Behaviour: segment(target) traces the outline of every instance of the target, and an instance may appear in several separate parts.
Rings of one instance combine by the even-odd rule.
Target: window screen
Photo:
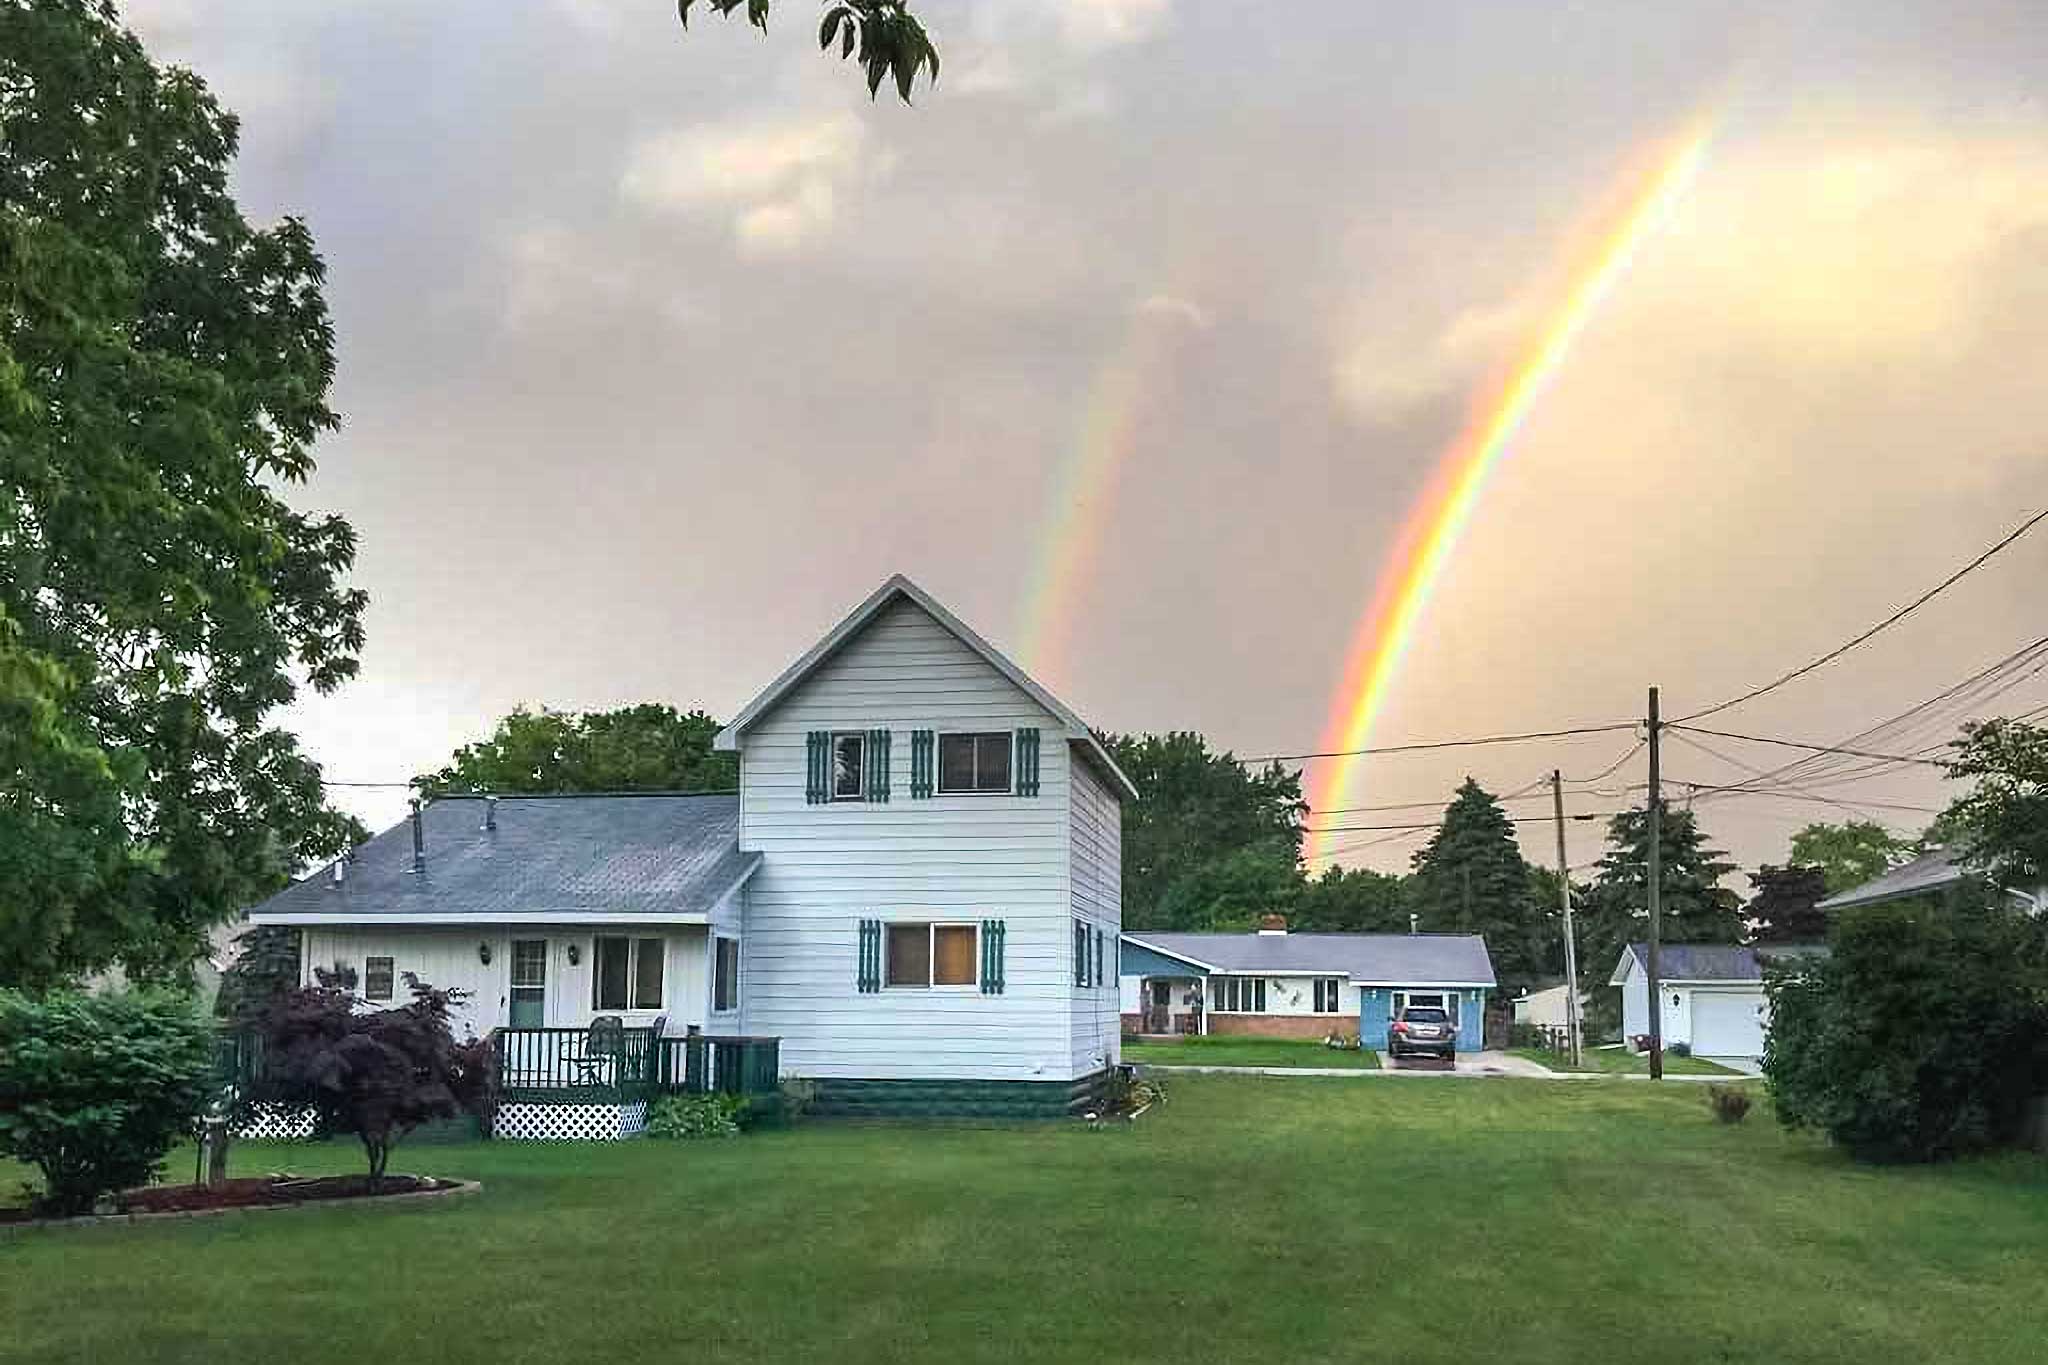
[[[735,1009],[738,1005],[739,977],[739,940],[720,936],[715,942],[714,1009],[721,1012]]]
[[[1003,732],[950,733],[939,735],[939,791],[943,793],[1007,793],[1011,787],[1011,733]]]
[[[886,983],[891,986],[927,986],[930,980],[930,937],[928,923],[892,924],[887,926]]]
[[[832,795],[834,799],[859,800],[865,793],[865,736],[858,733],[834,734],[832,741]]]
[[[972,925],[945,925],[932,928],[932,985],[975,985],[977,970],[976,955],[977,931]]]
[[[394,994],[394,959],[388,955],[365,958],[364,977],[365,998],[375,1001],[387,1001],[392,999]]]

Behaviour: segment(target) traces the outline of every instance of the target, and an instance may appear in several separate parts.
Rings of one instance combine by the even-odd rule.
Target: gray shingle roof
[[[403,821],[361,845],[338,886],[328,867],[279,893],[249,912],[259,922],[281,916],[343,916],[373,922],[390,917],[430,917],[460,921],[546,914],[642,916],[706,914],[751,872],[762,856],[737,849],[739,810],[736,796],[608,795],[503,798],[497,801],[496,831],[484,830],[485,803],[479,798],[445,798],[426,806],[423,817],[426,871],[413,874],[410,821]]]
[[[1226,972],[1329,972],[1364,984],[1495,985],[1496,979],[1483,938],[1475,935],[1405,934],[1138,932],[1125,934],[1130,941],[1194,960]]]
[[[1762,982],[1764,965],[1774,960],[1825,955],[1825,946],[1778,945],[1759,948],[1739,945],[1695,944],[1665,944],[1660,947],[1659,970],[1664,982],[1722,981],[1733,982]],[[1634,942],[1625,948],[1609,984],[1621,984],[1630,957],[1646,962],[1648,945]]]
[[[1819,902],[1819,908],[1830,910],[1885,901],[1940,890],[1963,880],[1965,873],[1952,855],[1942,849],[1934,849],[1888,871],[1874,879]]]

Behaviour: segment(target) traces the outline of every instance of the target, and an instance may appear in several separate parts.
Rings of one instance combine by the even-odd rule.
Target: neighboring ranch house
[[[1963,885],[1971,875],[1957,854],[1936,847],[1873,879],[1820,902],[1817,908],[1831,912],[1918,896],[1941,896]],[[2048,911],[2048,886],[2031,889],[2005,888],[2005,893],[2019,907],[2037,913]]]
[[[1456,1016],[1461,1044],[1476,1051],[1481,1045],[1486,994],[1497,984],[1483,938],[1473,935],[1290,933],[1282,916],[1268,915],[1258,931],[1237,933],[1136,931],[1123,935],[1118,998],[1124,1031],[1135,1034],[1239,1034],[1320,1039],[1328,1036],[1359,1037],[1368,1048],[1384,1048],[1392,1014],[1407,1005],[1438,1005]]]
[[[737,1044],[774,1040],[780,1075],[815,1079],[817,1112],[1063,1114],[1083,1103],[1120,1053],[1115,982],[1104,966],[1120,932],[1120,804],[1136,792],[1080,718],[910,581],[898,575],[881,587],[736,715],[715,742],[740,756],[740,794],[445,799],[253,910],[252,921],[305,929],[304,972],[338,962],[357,971],[360,991],[374,1000],[403,1000],[402,973],[471,992],[465,1023],[480,1034],[498,1030],[508,1058],[537,1038],[547,1058],[510,1071],[574,1072],[572,1089],[623,1090],[618,1074],[643,1075],[637,1060],[608,1069],[587,1057],[592,1020],[616,1018],[659,1067],[668,1040],[695,1030]],[[550,1081],[517,1088],[544,1102]]]
[[[1809,956],[1826,950],[1802,947],[1756,948],[1736,945],[1666,944],[1659,949],[1663,1045],[1685,1044],[1694,1055],[1747,1069],[1761,1063],[1769,1017],[1763,982],[1763,967],[1773,959]],[[1608,984],[1621,988],[1624,1039],[1648,1034],[1647,945],[1638,943],[1624,948]]]

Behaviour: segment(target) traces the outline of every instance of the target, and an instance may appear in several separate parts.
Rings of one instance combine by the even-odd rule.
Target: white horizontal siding
[[[1061,723],[921,609],[902,600],[879,615],[744,733],[741,740],[742,846],[765,856],[745,895],[745,1030],[780,1037],[786,1074],[850,1078],[1067,1079],[1073,1074],[1070,962],[1068,759]],[[986,996],[975,990],[857,990],[859,919],[1002,921],[1006,922],[1005,994]],[[1027,726],[1041,730],[1040,794],[1036,797],[943,795],[915,801],[909,796],[911,730],[1014,730]],[[890,730],[891,799],[886,803],[805,803],[806,737],[811,730]]]
[[[1070,755],[1070,904],[1073,914],[1104,934],[1103,981],[1072,991],[1072,1066],[1079,1075],[1119,1061],[1121,1029],[1117,980],[1121,927],[1121,810],[1117,798],[1086,762]]]

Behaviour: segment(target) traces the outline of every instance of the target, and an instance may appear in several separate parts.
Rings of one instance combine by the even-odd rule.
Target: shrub
[[[654,1103],[649,1112],[645,1128],[646,1136],[659,1139],[698,1139],[736,1137],[741,1132],[741,1117],[748,1107],[745,1097],[721,1093],[668,1096]]]
[[[2034,1099],[2048,1089],[2048,924],[2007,907],[2000,897],[1966,892],[1940,900],[1931,896],[1865,907],[1837,916],[1829,958],[1783,965],[1767,974],[1772,1022],[1764,1063],[1780,1120],[1790,1127],[1817,1129],[1865,1160],[1931,1160],[2022,1140]]]
[[[39,1169],[45,1186],[38,1208],[60,1216],[88,1212],[99,1198],[155,1179],[172,1144],[191,1127],[209,1095],[214,1053],[212,1028],[184,997],[144,992],[88,995],[68,992],[37,999],[0,990],[0,1151]]]
[[[460,992],[437,990],[408,973],[404,977],[413,999],[400,1008],[359,1013],[362,1002],[342,987],[321,985],[292,992],[275,1000],[262,1017],[263,1062],[251,1099],[314,1112],[321,1133],[353,1133],[364,1147],[373,1185],[383,1179],[392,1147],[421,1123],[483,1110],[490,1073],[487,1047],[455,1042],[450,1022],[451,1008],[463,998]]]
[[[1727,1085],[1709,1085],[1707,1089],[1707,1101],[1715,1117],[1722,1123],[1733,1124],[1742,1122],[1753,1104],[1750,1096],[1738,1087]]]

